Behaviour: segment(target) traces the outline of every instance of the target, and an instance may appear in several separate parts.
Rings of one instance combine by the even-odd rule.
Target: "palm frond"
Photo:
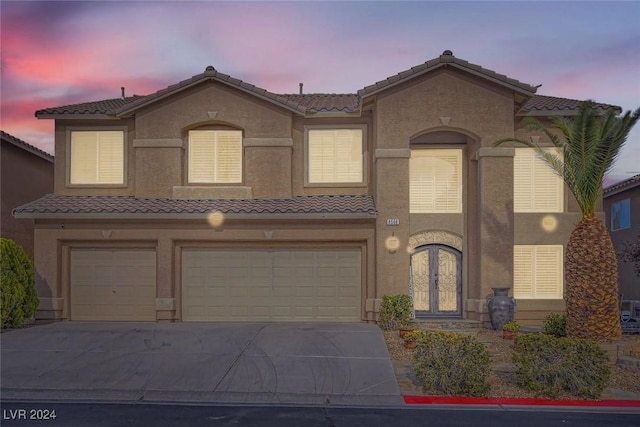
[[[577,115],[571,118],[561,117],[551,117],[552,128],[560,133],[553,132],[537,119],[525,118],[523,124],[527,130],[541,132],[546,136],[553,146],[560,149],[561,156],[546,150],[537,144],[521,138],[504,138],[495,142],[494,146],[509,142],[515,142],[534,149],[539,157],[543,159],[563,180],[576,199],[584,217],[593,217],[600,195],[603,178],[613,165],[631,130],[640,117],[640,107],[632,113],[628,111],[624,116],[618,117],[612,109],[604,114],[597,112],[594,101],[586,101],[579,106]]]

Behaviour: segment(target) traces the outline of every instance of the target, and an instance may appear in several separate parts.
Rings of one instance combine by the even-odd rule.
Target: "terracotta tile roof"
[[[130,97],[110,99],[62,106],[42,109],[35,112],[36,117],[49,114],[85,114],[89,115],[94,114],[100,114],[115,115],[119,109],[134,102],[147,97],[138,95],[135,95]]]
[[[29,152],[50,162],[54,163],[54,157],[48,153],[14,136],[3,131],[0,131],[1,139],[10,143]]]
[[[556,97],[539,95],[535,95],[525,104],[519,114],[540,111],[548,112],[551,111],[567,112],[576,111],[580,104],[585,101]],[[608,104],[596,103],[596,108],[605,111],[610,109],[621,110],[618,106]]]
[[[287,94],[283,97],[286,97],[293,102],[305,108],[307,112],[353,112],[358,110],[360,106],[360,100],[357,94]]]
[[[370,195],[333,195],[301,196],[285,199],[213,200],[142,199],[129,196],[66,196],[49,194],[39,199],[18,207],[13,211],[16,217],[28,218],[81,216],[86,217],[129,217],[133,218],[141,216],[189,216],[204,217],[212,212],[217,211],[227,215],[249,216],[298,215],[306,216],[311,215],[333,217],[375,218],[376,214],[375,205]]]
[[[369,96],[418,76],[439,68],[447,66],[458,68],[492,81],[512,88],[529,95],[533,95],[538,88],[516,80],[461,59],[454,57],[451,51],[444,51],[440,57],[427,61],[423,64],[416,66],[368,86],[367,86],[357,92],[360,97]]]
[[[640,174],[639,174],[627,179],[612,185],[604,189],[603,192],[604,198],[612,195],[635,187],[640,186]]]
[[[359,112],[363,98],[430,71],[446,66],[458,68],[492,81],[509,87],[531,97],[521,110],[519,115],[553,112],[560,113],[573,112],[582,101],[548,96],[535,95],[536,87],[527,84],[455,57],[446,50],[443,55],[359,90],[357,94],[277,94],[219,72],[210,66],[202,73],[146,96],[136,96],[83,103],[43,109],[36,111],[36,116],[43,118],[49,115],[68,114],[105,115],[122,116],[132,114],[139,108],[192,86],[208,80],[218,81],[254,95],[299,114],[326,112],[337,112],[350,113]],[[603,110],[620,107],[605,104],[596,104]]]

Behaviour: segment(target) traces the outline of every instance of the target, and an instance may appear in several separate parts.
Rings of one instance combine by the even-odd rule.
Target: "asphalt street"
[[[622,411],[603,410],[593,411],[577,411],[551,410],[535,407],[520,409],[512,408],[486,409],[470,407],[439,408],[411,406],[403,408],[361,407],[319,407],[237,406],[199,406],[147,404],[121,404],[2,402],[2,426],[126,427],[145,426],[163,427],[198,426],[254,426],[277,427],[299,426],[304,427],[368,427],[387,426],[400,427],[406,426],[453,427],[461,426],[488,427],[507,426],[530,427],[573,427],[640,427],[640,414],[629,414]]]

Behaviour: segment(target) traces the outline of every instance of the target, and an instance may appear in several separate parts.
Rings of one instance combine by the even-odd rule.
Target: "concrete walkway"
[[[376,325],[357,323],[122,323],[63,322],[12,331],[0,334],[1,356],[1,390],[3,399],[134,401],[212,403],[253,403],[376,405],[399,405],[403,403],[382,333]]]

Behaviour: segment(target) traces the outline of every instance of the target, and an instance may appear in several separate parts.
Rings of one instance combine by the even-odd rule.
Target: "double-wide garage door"
[[[304,320],[317,321],[359,321],[361,298],[361,251],[356,249],[336,250],[243,250],[184,249],[182,259],[182,319],[186,321],[276,321]]]
[[[156,295],[156,250],[112,249],[72,249],[70,265],[71,308],[71,320],[109,320],[132,321],[156,321],[155,299]]]

